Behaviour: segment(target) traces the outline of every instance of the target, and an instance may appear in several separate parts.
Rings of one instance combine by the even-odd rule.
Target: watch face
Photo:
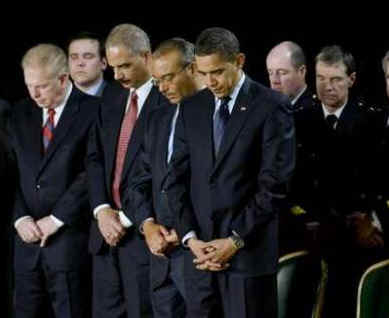
[[[235,246],[239,249],[243,247],[244,246],[244,242],[240,237],[236,236],[232,236],[232,240],[233,240]]]

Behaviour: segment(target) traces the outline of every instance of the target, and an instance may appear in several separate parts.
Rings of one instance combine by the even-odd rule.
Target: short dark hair
[[[346,67],[346,75],[350,75],[356,71],[356,65],[355,60],[352,54],[344,50],[338,45],[334,45],[332,46],[327,46],[322,49],[315,59],[315,63],[322,62],[328,65],[333,65],[339,63],[343,63]]]
[[[195,50],[195,54],[198,56],[202,56],[214,54],[218,54],[225,59],[229,61],[233,60],[240,51],[240,45],[238,40],[236,36],[230,31],[226,29],[222,28],[214,27],[216,28],[208,28],[201,32],[196,41]]]
[[[187,65],[191,64],[194,60],[194,44],[184,39],[176,37],[177,38],[172,38],[164,41],[160,43],[153,53],[153,58],[157,58],[173,51],[177,51],[181,53],[181,61],[182,65]]]
[[[69,38],[67,48],[69,49],[70,44],[75,41],[80,40],[93,40],[98,42],[98,50],[100,57],[101,58],[105,57],[105,44],[103,39],[96,33],[88,31],[83,31],[76,34]]]

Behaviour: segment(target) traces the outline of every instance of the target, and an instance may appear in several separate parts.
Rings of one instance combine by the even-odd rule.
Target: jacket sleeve
[[[183,106],[177,119],[174,140],[174,149],[168,170],[168,175],[163,186],[164,192],[167,196],[168,205],[171,212],[175,217],[175,228],[180,238],[182,238],[191,231],[197,231],[198,225],[194,214],[190,196],[190,161],[189,148],[185,136],[184,111],[185,111]]]
[[[230,225],[231,231],[234,231],[244,239],[266,223],[275,216],[286,197],[287,191],[287,185],[293,171],[295,164],[295,143],[294,124],[292,115],[287,105],[279,104],[268,116],[265,120],[263,128],[263,137],[261,141],[262,155],[262,161],[258,163],[260,166],[259,173],[257,177],[257,190],[254,196],[249,199],[242,212],[238,214],[232,221]]]
[[[134,175],[131,179],[128,189],[128,198],[130,199],[125,201],[132,206],[125,210],[130,210],[135,211],[134,215],[135,223],[138,229],[145,219],[152,217],[154,217],[154,211],[152,193],[152,168],[150,160],[150,154],[152,145],[150,145],[148,136],[149,130],[148,124],[145,129],[145,133],[138,157],[136,162]]]

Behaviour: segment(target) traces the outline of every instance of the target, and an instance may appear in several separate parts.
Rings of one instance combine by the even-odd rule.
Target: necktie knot
[[[48,112],[49,120],[53,122],[54,121],[54,117],[56,113],[55,109],[50,108],[49,110],[48,108]]]
[[[337,116],[333,114],[331,114],[326,117],[326,121],[328,125],[331,129],[335,129],[336,128],[335,126],[338,120]]]

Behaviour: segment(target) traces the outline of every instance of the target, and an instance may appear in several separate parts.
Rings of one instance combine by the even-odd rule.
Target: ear
[[[348,77],[349,79],[349,88],[350,88],[354,85],[356,78],[356,72],[351,73]]]
[[[302,65],[298,70],[299,74],[300,72],[303,78],[304,77],[305,79],[306,73],[306,65]]]
[[[197,68],[196,63],[193,62],[191,63],[186,67],[187,71],[188,72],[190,76],[195,76],[193,75],[197,72]]]
[[[236,61],[238,68],[243,69],[243,67],[245,63],[245,54],[243,53],[239,53],[236,57]]]
[[[106,71],[107,65],[107,60],[104,56],[102,59],[101,57],[101,62],[103,72],[105,69]]]
[[[69,74],[67,73],[62,73],[64,74],[60,74],[58,78],[59,78],[60,83],[61,87],[66,87],[67,84],[69,79]]]

